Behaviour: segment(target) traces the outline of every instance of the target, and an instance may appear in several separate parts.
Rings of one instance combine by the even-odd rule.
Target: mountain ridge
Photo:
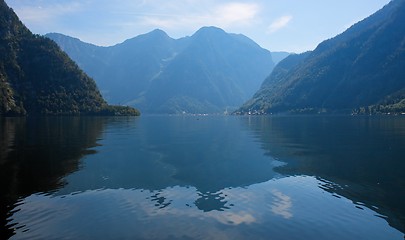
[[[51,35],[46,35],[57,42],[89,75],[95,79],[104,97],[110,102],[138,106],[142,112],[157,113],[221,113],[228,107],[235,109],[252,96],[255,91],[259,88],[262,81],[271,71],[274,66],[270,52],[262,48],[252,40],[245,36],[238,34],[230,34],[217,27],[203,27],[191,36],[178,39],[171,38],[163,31],[159,29],[135,37],[113,46],[97,49],[105,53],[96,53],[96,61],[91,62],[87,51],[74,52],[76,47],[68,46],[59,39]],[[89,45],[75,42],[81,47],[85,47]]]
[[[281,86],[276,87],[262,86],[258,93],[241,108],[241,112],[252,110],[264,113],[285,112],[330,112],[341,111],[349,113],[361,111],[377,111],[372,109],[384,102],[387,97],[397,94],[405,88],[405,61],[405,53],[404,42],[405,30],[402,23],[405,22],[405,0],[394,0],[377,12],[356,24],[334,38],[326,40],[318,45],[316,49],[303,61],[285,73],[281,78]]]

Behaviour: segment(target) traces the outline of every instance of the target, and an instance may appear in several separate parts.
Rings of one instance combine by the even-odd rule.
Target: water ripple
[[[80,192],[63,196],[32,195],[22,200],[14,210],[10,221],[10,226],[14,225],[15,234],[12,239],[118,239],[179,239],[183,238],[202,239],[267,239],[271,236],[275,239],[309,239],[314,236],[324,239],[367,239],[399,239],[403,239],[401,233],[387,226],[386,222],[365,206],[360,209],[356,208],[360,204],[355,204],[343,197],[337,198],[330,193],[318,187],[322,182],[313,177],[297,176],[273,180],[243,188],[229,188],[213,193],[208,192],[202,193],[195,188],[176,186],[155,191],[130,189],[102,189]],[[214,201],[222,207],[208,211],[199,201]]]

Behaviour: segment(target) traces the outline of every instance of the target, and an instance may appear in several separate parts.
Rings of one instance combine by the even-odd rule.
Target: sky
[[[7,4],[12,7],[22,21],[34,34],[45,34],[51,32],[56,32],[78,38],[85,42],[91,43],[101,46],[111,46],[156,29],[161,29],[173,38],[179,38],[191,35],[203,26],[214,26],[219,27],[230,33],[243,34],[257,42],[261,46],[271,51],[284,51],[298,53],[314,49],[322,41],[333,37],[342,32],[352,25],[377,11],[387,4],[390,0],[247,0],[243,1],[231,0],[69,0],[6,0]]]

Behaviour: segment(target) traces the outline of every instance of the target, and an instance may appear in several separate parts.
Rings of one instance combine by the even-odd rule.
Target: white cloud
[[[224,28],[235,25],[247,25],[253,22],[259,11],[259,6],[256,4],[241,3],[233,2],[231,3],[217,5],[211,8],[207,11],[183,12],[177,12],[177,14],[169,15],[148,14],[147,16],[141,16],[141,21],[142,25],[151,27],[152,28],[175,29],[194,29],[204,26],[216,26]]]
[[[286,219],[289,219],[293,217],[293,215],[291,211],[292,205],[292,201],[290,197],[275,189],[271,191],[274,197],[274,202],[272,203],[271,210],[274,214],[278,215]]]
[[[257,4],[237,3],[230,3],[218,7],[214,13],[214,19],[215,19],[220,23],[224,24],[247,23],[248,23],[255,18],[259,10],[259,6]]]
[[[270,33],[270,34],[278,31],[283,28],[284,28],[290,23],[293,18],[291,15],[287,15],[279,18],[274,21],[273,22],[268,28],[268,33]]]
[[[35,33],[44,34],[50,32],[61,32],[100,45],[111,45],[158,28],[164,30],[171,36],[177,38],[192,34],[202,26],[217,26],[229,32],[242,33],[257,41],[261,46],[274,50],[282,50],[299,52],[314,48],[304,48],[303,45],[314,46],[324,39],[332,37],[348,28],[352,24],[376,11],[390,0],[371,1],[367,0],[349,1],[336,1],[332,4],[314,1],[297,1],[292,5],[287,1],[265,0],[175,0],[42,0],[5,0],[9,6],[13,8],[24,23]],[[300,36],[310,28],[311,33],[297,43],[296,36]],[[332,13],[343,12],[347,13],[336,17]],[[292,31],[282,31],[286,28],[289,28],[294,24]],[[274,34],[271,38],[267,37],[275,32],[283,34]],[[351,11],[347,11],[349,5]],[[320,23],[319,19],[324,19]]]
[[[193,0],[165,1],[161,0],[154,1],[150,0],[88,0],[84,1],[76,0],[62,0],[58,1],[46,0],[6,0],[11,3],[22,20],[33,32],[43,34],[50,32],[61,32],[95,44],[108,46],[143,33],[159,28],[167,32],[173,37],[182,37],[193,33],[203,26],[216,26],[228,31],[240,32],[240,29],[249,28],[261,21],[260,13],[263,9],[264,5],[255,1],[228,0],[224,1],[206,0],[207,1]]]

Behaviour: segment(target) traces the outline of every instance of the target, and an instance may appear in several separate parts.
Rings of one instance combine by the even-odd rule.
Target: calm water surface
[[[405,117],[297,116],[236,117],[231,116],[144,116],[137,118],[93,118],[89,117],[37,118],[0,118],[0,239],[197,239],[394,239],[403,240],[405,229]]]

